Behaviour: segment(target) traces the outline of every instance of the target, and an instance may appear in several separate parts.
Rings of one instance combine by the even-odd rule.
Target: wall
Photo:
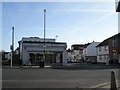
[[[110,49],[109,47],[110,51],[109,49],[110,53],[110,59],[112,62],[113,63],[118,63],[119,61],[120,47],[120,32],[118,35],[113,37],[109,39],[109,43]],[[116,41],[117,42],[115,47],[113,47],[112,42],[114,38]],[[116,59],[118,60],[115,60],[114,52],[115,54],[116,52]]]
[[[103,46],[97,47],[97,53],[98,55],[109,54],[109,49],[108,45],[106,46]],[[102,48],[101,49],[101,50],[98,49]],[[105,48],[106,47],[106,51]]]
[[[96,47],[99,43],[100,42],[94,42],[88,46],[87,49],[87,56],[97,56]]]
[[[96,48],[97,52],[97,62],[104,63],[106,63],[107,60],[109,60],[109,49],[108,44],[107,46],[101,46]],[[106,47],[106,50],[105,48]],[[101,48],[101,49],[100,50],[100,48]]]
[[[91,43],[91,44],[87,46],[88,47],[83,50],[83,54],[86,56],[97,56],[96,51],[96,46],[100,43],[99,42],[95,42]]]

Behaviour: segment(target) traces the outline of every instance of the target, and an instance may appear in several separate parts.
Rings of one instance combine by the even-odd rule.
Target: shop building
[[[20,40],[19,43],[19,47],[20,59],[22,63],[22,65],[27,65],[30,61],[32,65],[39,65],[42,60],[44,60],[44,64],[47,65],[62,65],[66,64],[67,56],[67,52],[66,47],[67,49],[67,44],[63,42],[55,42],[55,39],[46,38],[44,43],[44,39],[43,38],[35,37],[30,37],[28,38],[22,38],[21,42]],[[45,60],[44,58],[45,55]]]

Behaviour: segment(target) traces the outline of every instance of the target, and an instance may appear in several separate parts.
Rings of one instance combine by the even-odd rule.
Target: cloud
[[[86,9],[82,10],[78,9],[58,9],[56,10],[46,10],[49,12],[115,12],[115,10],[96,10],[98,9],[92,10]]]
[[[2,2],[114,2],[114,0],[0,0]]]
[[[103,1],[101,0],[101,2],[96,2],[98,1],[97,0],[92,3],[90,2],[81,2],[70,4],[72,3],[66,4],[68,3],[62,3],[62,5],[64,8],[60,7],[62,6],[56,8],[57,9],[50,10],[46,10],[49,12],[58,12],[56,13],[61,12],[115,12],[115,2],[114,1],[112,2],[102,2]],[[59,4],[57,5],[59,6]],[[84,3],[84,7],[83,5]]]
[[[86,26],[71,28],[73,29],[70,28],[69,32],[65,33],[71,35],[74,33],[78,33],[77,32],[90,29],[91,26],[94,26],[100,22],[106,20],[104,19],[108,18],[114,14],[115,13],[108,13],[100,17],[94,21],[92,21],[88,24],[84,25]]]

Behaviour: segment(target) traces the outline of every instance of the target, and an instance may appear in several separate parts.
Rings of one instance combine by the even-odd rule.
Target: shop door
[[[40,65],[40,62],[43,61],[43,54],[36,54],[36,65]]]
[[[29,60],[33,66],[35,63],[35,54],[31,53],[29,55]]]

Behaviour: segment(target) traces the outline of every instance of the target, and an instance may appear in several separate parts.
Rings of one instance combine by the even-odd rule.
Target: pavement
[[[55,66],[50,65],[46,65],[44,68],[58,69],[62,69],[71,70],[84,70],[88,69],[91,70],[104,69],[120,69],[120,65],[116,64],[108,65],[104,64],[88,64],[74,63],[70,63],[72,64],[67,64],[63,66],[57,66],[53,65]],[[12,66],[14,67],[6,66],[2,66],[3,69],[11,69],[9,68],[14,69],[27,68],[32,68],[30,69],[39,68],[39,66]],[[87,67],[83,67],[86,66],[87,65]],[[90,66],[92,65],[92,67]]]

